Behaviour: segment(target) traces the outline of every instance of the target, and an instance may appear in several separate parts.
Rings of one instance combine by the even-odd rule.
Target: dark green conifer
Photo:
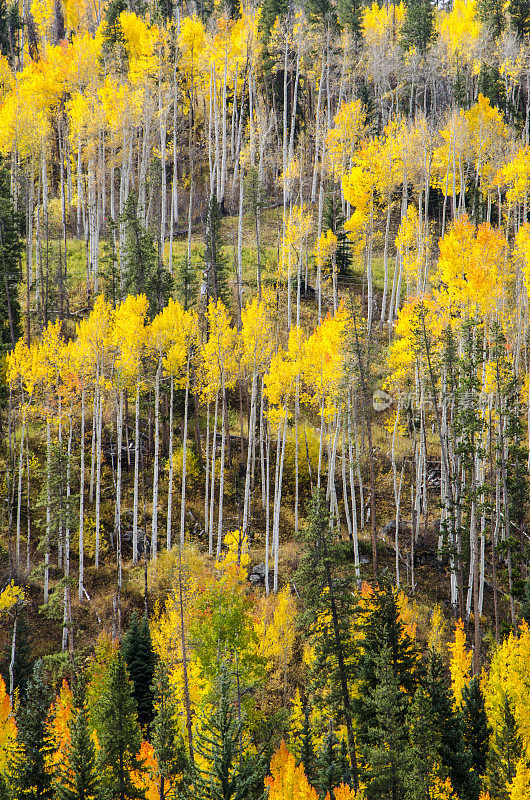
[[[30,682],[27,687],[25,701],[19,706],[17,714],[17,746],[11,769],[11,784],[13,797],[17,800],[24,798],[32,798],[32,800],[47,800],[53,796],[51,776],[45,766],[45,755],[47,747],[45,726],[53,695],[53,688],[48,680],[43,662],[40,658],[35,664]]]
[[[313,740],[313,733],[310,718],[310,706],[307,702],[304,709],[304,718],[300,735],[300,763],[303,765],[305,773],[310,783],[313,784],[316,778],[316,758]]]
[[[401,39],[403,47],[408,50],[415,48],[420,54],[424,54],[435,37],[435,9],[432,0],[406,0],[406,15],[401,30]]]
[[[334,800],[334,789],[343,782],[343,777],[341,767],[339,742],[336,735],[333,730],[332,722],[330,721],[328,731],[323,741],[319,754],[317,763],[318,777],[318,786],[323,797],[329,793],[330,800]]]
[[[225,305],[229,305],[230,299],[230,292],[227,273],[228,261],[222,249],[223,245],[221,230],[221,210],[217,199],[214,194],[210,200],[205,232],[205,249],[203,258],[205,263],[202,293],[207,304],[210,300],[217,301],[222,300]]]
[[[485,702],[478,678],[474,677],[464,689],[462,697],[462,706],[461,711],[463,744],[470,754],[471,770],[475,778],[476,792],[475,796],[478,797],[480,793],[480,782],[486,768],[487,759],[491,730],[489,726],[485,706]]]
[[[99,800],[99,776],[97,771],[95,749],[88,723],[87,707],[82,696],[77,699],[72,718],[69,724],[71,739],[66,763],[61,768],[56,783],[56,794],[57,800]]]
[[[14,208],[10,193],[10,178],[7,170],[0,161],[0,353],[15,346],[20,334],[21,319],[18,292],[18,286],[20,279],[19,259],[22,248],[22,244],[19,233],[20,219]]]
[[[510,796],[509,785],[515,777],[517,764],[523,749],[523,743],[518,731],[518,726],[512,711],[507,695],[504,699],[502,726],[497,730],[488,755],[487,774],[487,786],[490,796],[496,800],[509,800]]]
[[[217,683],[214,709],[206,723],[199,727],[195,745],[196,749],[206,766],[197,770],[189,796],[195,800],[247,800],[256,796],[256,788],[263,785],[264,772],[261,757],[245,756],[244,735],[243,723],[238,720],[235,698],[227,664],[221,665]]]
[[[136,612],[134,612],[131,619],[131,623],[123,640],[122,645],[123,654],[128,668],[129,675],[134,687],[134,695],[137,705],[138,721],[141,727],[145,729],[151,724],[154,715],[153,708],[153,693],[152,686],[155,670],[155,658],[148,621],[145,615],[139,620]]]
[[[405,780],[407,769],[407,752],[408,738],[405,722],[410,701],[403,692],[393,663],[394,659],[389,647],[383,647],[374,663],[374,683],[365,687],[364,691],[365,721],[362,725],[361,767],[360,774],[361,780],[366,786],[366,795],[369,800],[381,800],[381,798],[404,798]]]
[[[133,783],[131,773],[143,771],[143,765],[138,758],[142,737],[137,717],[137,710],[133,692],[133,686],[129,679],[127,667],[122,653],[119,649],[110,669],[109,682],[100,699],[98,712],[101,750],[98,755],[98,765],[101,771],[101,795],[106,800],[144,800],[144,795]]]
[[[465,749],[462,740],[461,721],[460,716],[455,711],[452,704],[450,678],[447,668],[442,658],[438,653],[430,651],[426,675],[424,681],[424,686],[430,700],[435,728],[439,736],[439,752],[442,765],[447,772],[457,796],[466,797],[473,794],[474,783],[469,752]]]
[[[28,626],[26,620],[26,616],[23,610],[17,612],[17,623],[13,669],[13,687],[18,690],[19,701],[23,702],[27,685],[32,673],[31,650]],[[7,688],[10,684],[9,669],[11,659],[11,642],[8,642],[4,649],[1,673]]]
[[[143,226],[137,215],[136,202],[132,192],[127,199],[120,221],[124,227],[125,234],[123,251],[122,255],[123,285],[124,294],[145,294],[149,302],[149,313],[151,318],[162,309],[169,299],[172,283],[168,270],[163,266],[157,256],[153,238]]]

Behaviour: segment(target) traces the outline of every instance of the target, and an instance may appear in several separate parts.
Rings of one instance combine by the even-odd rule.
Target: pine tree
[[[101,749],[98,755],[98,764],[101,770],[101,787],[102,797],[111,800],[144,800],[143,792],[132,783],[131,771],[142,772],[143,766],[138,757],[142,738],[137,716],[136,702],[133,693],[133,686],[129,679],[126,663],[120,649],[116,655],[110,669],[109,681],[99,701],[98,716],[100,720],[100,741]]]
[[[369,711],[364,718],[370,721],[362,729],[362,756],[361,779],[366,786],[365,792],[368,800],[379,800],[386,797],[396,800],[404,797],[404,786],[407,767],[407,730],[405,725],[408,703],[400,685],[390,650],[385,646],[380,652],[374,664],[374,685],[368,688],[364,700],[365,706]]]
[[[362,18],[364,3],[360,0],[338,0],[337,8],[339,21],[342,26],[347,28],[353,35],[357,41],[361,36],[362,28]]]
[[[352,277],[352,256],[350,242],[344,229],[344,225],[345,219],[339,204],[335,202],[333,195],[329,195],[325,200],[323,212],[323,231],[330,230],[337,236],[336,266],[338,279],[347,280]]]
[[[153,691],[155,695],[156,714],[152,724],[152,742],[157,761],[159,777],[159,799],[163,800],[167,796],[173,796],[176,790],[182,793],[184,786],[183,776],[188,772],[189,767],[182,735],[176,724],[176,708],[170,687],[168,669],[162,660],[157,663]]]
[[[336,540],[330,530],[329,516],[321,496],[317,495],[313,500],[309,515],[309,524],[304,535],[305,546],[296,577],[296,584],[301,587],[304,604],[301,620],[308,630],[318,621],[320,632],[317,643],[316,661],[313,676],[315,688],[321,695],[327,708],[331,708],[340,720],[345,722],[348,732],[348,745],[352,778],[356,789],[358,784],[355,746],[352,718],[352,704],[349,691],[349,682],[353,678],[352,669],[353,642],[351,633],[352,589],[347,577],[337,569],[347,555],[343,543]]]
[[[410,744],[407,750],[407,759],[408,767],[405,778],[407,797],[411,800],[431,800],[437,780],[444,779],[448,776],[443,769],[440,756],[441,744],[440,732],[437,728],[431,698],[423,687],[418,687],[408,713],[407,724]]]
[[[380,655],[383,651],[388,653],[389,666],[393,671],[404,699],[411,702],[419,680],[419,669],[420,655],[416,645],[406,631],[400,618],[395,591],[388,584],[373,588],[369,609],[360,620],[360,637],[362,644],[357,657],[356,671],[359,689],[354,702],[354,708],[359,724],[359,739],[363,740],[365,730],[376,723],[373,716],[375,706],[372,701],[366,701],[377,688],[381,666]],[[403,716],[400,724],[406,723]]]
[[[246,800],[254,795],[256,787],[263,784],[263,765],[260,757],[243,756],[243,724],[237,719],[236,705],[227,664],[222,663],[217,682],[217,697],[212,714],[198,730],[195,747],[205,766],[198,768],[190,796],[194,800]]]
[[[530,0],[509,0],[508,7],[508,12],[512,25],[520,40],[522,41],[529,32],[528,23],[530,16]]]
[[[435,10],[432,0],[407,0],[406,4],[406,15],[401,30],[401,38],[404,48],[408,50],[415,48],[419,53],[424,54],[429,46],[432,42],[435,35]]]
[[[227,272],[227,257],[222,253],[223,242],[221,232],[221,210],[217,198],[213,195],[210,200],[205,233],[205,251],[203,257],[205,263],[204,272],[202,294],[207,306],[210,299],[215,301],[222,300],[225,305],[229,306],[230,294]]]
[[[509,785],[515,777],[518,760],[522,754],[523,746],[516,721],[511,709],[507,695],[504,700],[502,726],[495,733],[494,740],[489,752],[487,768],[487,786],[490,797],[500,800],[509,800],[510,796]]]
[[[115,245],[117,229],[115,222],[111,219],[109,226],[109,235],[104,243],[100,261],[100,270],[106,299],[115,308],[121,298],[119,260]]]
[[[22,249],[22,243],[19,235],[20,217],[15,211],[10,194],[10,178],[7,170],[0,161],[0,352],[13,348],[20,334],[21,315],[18,294],[18,286],[20,279],[19,259]]]
[[[440,738],[440,758],[443,766],[447,772],[454,790],[459,797],[467,797],[473,794],[475,784],[471,770],[471,758],[469,753],[464,747],[462,739],[461,722],[460,716],[455,711],[452,706],[450,679],[446,665],[438,653],[430,651],[424,686],[430,701],[435,728]]]
[[[153,649],[148,620],[145,614],[140,621],[135,611],[131,619],[131,623],[123,640],[122,647],[123,653],[128,669],[129,675],[134,687],[134,696],[137,704],[138,720],[141,728],[148,728],[154,718],[153,703],[153,693],[152,686],[155,670],[156,657]]]
[[[124,294],[145,294],[149,302],[149,313],[151,318],[166,305],[171,292],[172,283],[170,274],[157,257],[153,238],[143,226],[137,215],[136,203],[133,193],[128,196],[120,222],[124,227],[124,244],[122,258],[122,266],[124,277]]]
[[[195,306],[197,302],[198,286],[197,271],[194,265],[188,259],[186,255],[177,266],[175,281],[175,292],[185,311],[189,310]]]
[[[35,664],[32,677],[27,687],[25,702],[19,706],[17,714],[17,747],[12,766],[11,783],[15,800],[26,797],[30,797],[35,800],[47,800],[53,796],[51,776],[45,765],[46,739],[45,725],[53,695],[53,691],[44,667],[44,662],[40,658]]]
[[[475,797],[479,797],[481,776],[485,773],[489,743],[491,733],[485,708],[485,702],[478,678],[474,677],[464,689],[462,697],[462,707],[461,711],[462,725],[462,735],[464,747],[469,751],[471,762],[471,770],[475,779]]]
[[[319,753],[317,765],[318,775],[318,785],[323,796],[329,794],[330,800],[334,800],[334,789],[344,781],[341,768],[339,746],[339,742],[337,737],[333,730],[332,722],[330,721],[328,732],[324,739]]]
[[[307,778],[311,784],[316,780],[316,759],[313,740],[313,733],[310,718],[310,706],[307,702],[304,709],[304,715],[302,727],[300,733],[300,762],[303,766]]]
[[[492,36],[496,39],[501,35],[506,25],[506,17],[502,0],[478,0],[477,5],[477,17],[483,25],[487,26],[491,32]]]
[[[67,762],[63,765],[56,781],[56,796],[58,800],[97,800],[99,796],[99,778],[96,765],[95,749],[88,722],[88,716],[86,704],[82,695],[77,700],[73,716],[69,724],[71,740],[68,750]]]

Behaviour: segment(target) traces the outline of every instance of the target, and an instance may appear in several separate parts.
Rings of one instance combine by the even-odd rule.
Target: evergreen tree
[[[477,5],[477,17],[482,24],[489,28],[493,37],[497,39],[504,30],[506,23],[506,17],[502,0],[478,0]]]
[[[78,698],[69,726],[71,739],[67,756],[67,761],[60,770],[56,783],[56,794],[57,800],[99,800],[99,778],[97,770],[95,750],[88,722],[87,706],[82,695]]]
[[[109,681],[99,701],[98,716],[100,720],[100,741],[101,749],[98,755],[98,764],[101,770],[101,793],[104,800],[144,800],[144,794],[132,783],[131,771],[142,771],[143,766],[138,757],[142,738],[137,716],[137,710],[133,692],[133,686],[129,679],[126,663],[120,649],[110,668]]]
[[[508,14],[512,25],[519,39],[523,40],[529,31],[530,5],[530,0],[509,0],[508,7]]]
[[[138,722],[142,728],[147,728],[151,723],[154,717],[153,704],[153,693],[152,686],[155,670],[156,657],[153,649],[148,620],[145,614],[140,621],[135,611],[132,616],[131,623],[123,640],[122,647],[123,653],[134,688],[134,696],[137,704]]]
[[[484,698],[478,678],[474,677],[464,689],[462,697],[462,707],[461,711],[463,744],[470,754],[471,764],[471,770],[475,779],[475,798],[480,795],[480,780],[486,769],[489,741],[491,732],[486,714]],[[473,795],[469,794],[470,800]]]
[[[338,18],[340,25],[348,29],[353,35],[356,41],[361,37],[362,27],[363,4],[362,0],[338,0],[337,6]]]
[[[462,797],[472,796],[475,789],[475,783],[471,769],[471,758],[469,753],[464,747],[462,739],[461,722],[460,715],[454,711],[451,696],[450,676],[443,660],[436,652],[430,651],[424,686],[430,701],[434,722],[434,726],[439,736],[439,752],[442,765],[447,772],[457,796]]]
[[[168,670],[163,661],[157,662],[153,691],[155,695],[156,713],[152,726],[152,742],[157,761],[159,777],[159,796],[160,800],[168,796],[173,796],[177,789],[181,794],[183,789],[183,775],[187,772],[189,767],[182,735],[176,724],[176,708],[170,687]]]
[[[338,739],[333,730],[331,719],[328,731],[324,739],[320,750],[317,764],[318,774],[318,785],[322,795],[325,796],[329,794],[330,800],[334,800],[334,789],[342,783],[344,779],[341,768],[339,745]]]
[[[357,656],[356,671],[359,689],[354,702],[354,708],[359,724],[359,736],[362,742],[365,730],[378,722],[373,717],[375,706],[372,700],[367,700],[376,691],[381,670],[381,652],[388,653],[389,664],[384,666],[385,672],[388,666],[393,671],[404,700],[411,701],[419,680],[419,670],[420,656],[417,646],[406,631],[400,619],[396,593],[389,584],[373,588],[369,610],[360,619],[360,638],[362,645]],[[405,725],[404,715],[400,724]],[[406,706],[402,704],[401,708],[405,710]]]
[[[47,746],[45,725],[53,696],[53,690],[45,670],[43,661],[39,659],[35,664],[32,676],[27,688],[25,702],[19,705],[17,712],[17,749],[13,759],[11,774],[11,783],[14,800],[29,798],[33,800],[47,800],[53,796],[51,776],[45,765],[45,755]]]
[[[418,687],[408,714],[407,725],[409,732],[409,746],[407,752],[407,762],[408,766],[405,779],[408,800],[431,800],[437,780],[445,780],[447,773],[443,770],[440,755],[441,744],[440,732],[437,728],[431,699],[424,687]]]
[[[329,195],[325,200],[323,212],[323,231],[330,230],[337,236],[336,266],[338,279],[346,280],[352,276],[352,256],[350,242],[344,229],[344,225],[345,219],[341,209],[340,205],[335,202],[333,195]]]
[[[261,757],[244,756],[243,735],[243,724],[238,719],[227,663],[222,663],[217,682],[217,699],[210,717],[198,730],[195,747],[205,766],[198,768],[190,795],[193,800],[248,800],[254,797],[261,797],[264,774]],[[260,792],[256,794],[258,786]]]
[[[383,647],[375,661],[374,668],[374,685],[368,687],[364,700],[365,706],[369,712],[365,714],[366,726],[362,728],[362,743],[361,780],[366,786],[366,795],[369,800],[381,800],[385,798],[396,800],[405,797],[405,778],[407,767],[407,731],[405,723],[408,703],[398,679],[391,652],[387,647]]]
[[[266,49],[269,41],[272,28],[277,17],[285,17],[288,11],[289,6],[287,0],[264,0],[261,7],[262,8],[259,25],[259,31],[262,42],[265,48],[263,56],[265,62],[269,55]]]
[[[435,36],[435,10],[432,0],[406,0],[406,15],[401,30],[401,39],[403,47],[408,50],[415,48],[420,54],[424,55]]]
[[[352,704],[349,691],[349,684],[352,677],[352,657],[354,650],[351,628],[353,601],[352,587],[349,581],[350,575],[339,568],[349,556],[349,545],[337,540],[330,529],[329,516],[322,498],[318,494],[313,500],[309,515],[309,524],[304,535],[305,545],[296,578],[304,603],[301,621],[308,631],[318,621],[320,634],[316,643],[316,660],[313,672],[313,682],[317,699],[340,720],[345,722],[348,733],[348,745],[352,778],[355,788],[358,784],[355,746],[352,718]]]
[[[153,238],[142,225],[137,215],[136,204],[133,193],[128,196],[120,222],[124,227],[125,237],[122,258],[122,266],[124,282],[123,290],[125,294],[145,294],[149,302],[149,312],[151,317],[161,310],[168,300],[171,292],[172,283],[170,274],[157,257]]]
[[[215,301],[222,300],[225,305],[229,305],[230,295],[227,272],[228,262],[222,251],[223,244],[221,232],[221,210],[217,199],[214,194],[210,199],[205,234],[205,251],[203,257],[205,263],[202,293],[205,297],[207,306],[210,299]]]
[[[509,785],[515,777],[517,764],[523,750],[523,744],[518,732],[517,724],[511,709],[509,699],[505,696],[504,701],[502,727],[496,731],[494,740],[489,752],[487,768],[487,780],[489,795],[496,800],[509,800],[510,796]]]
[[[316,781],[316,759],[313,740],[313,733],[310,720],[310,706],[307,702],[304,709],[304,718],[300,735],[300,762],[303,766],[308,781],[312,784]]]
[[[109,226],[110,228],[108,236],[104,243],[100,263],[101,275],[106,299],[111,303],[114,309],[119,302],[121,295],[119,261],[115,245],[116,237],[116,226],[114,220],[111,219]]]
[[[22,244],[19,233],[20,217],[15,211],[10,192],[10,179],[8,171],[0,161],[0,353],[15,346],[20,334],[21,320],[20,307],[18,295],[18,286],[20,279],[19,259],[22,249]]]
[[[193,263],[188,260],[186,255],[177,266],[175,280],[175,290],[177,297],[186,311],[195,306],[197,301],[198,288],[197,271]]]

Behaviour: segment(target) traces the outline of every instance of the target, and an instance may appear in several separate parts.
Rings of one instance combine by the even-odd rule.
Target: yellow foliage
[[[517,764],[515,777],[509,786],[509,796],[510,800],[530,800],[530,767],[525,756],[519,759]]]
[[[10,701],[3,678],[0,675],[0,774],[6,774],[7,770],[8,760],[12,756],[17,736],[17,729],[15,720]]]
[[[19,601],[24,600],[25,594],[22,587],[16,586],[13,580],[4,589],[0,594],[0,613],[4,611],[8,611]]]
[[[439,17],[439,25],[440,37],[444,44],[452,61],[457,54],[469,61],[472,57],[480,36],[480,25],[476,15],[476,0],[455,0],[450,12]]]
[[[268,800],[317,800],[318,794],[310,785],[306,778],[303,766],[296,766],[295,758],[287,749],[283,740],[279,749],[272,758],[270,768],[270,775],[265,780],[265,785],[269,790]]]
[[[428,642],[429,651],[430,650],[440,655],[443,654],[445,629],[446,625],[441,606],[438,603],[434,608],[431,617],[431,621]]]
[[[450,669],[454,702],[457,707],[461,705],[463,689],[470,682],[470,672],[472,660],[472,652],[466,649],[466,638],[463,621],[459,620],[455,627],[455,642],[449,643],[448,647],[451,654]]]

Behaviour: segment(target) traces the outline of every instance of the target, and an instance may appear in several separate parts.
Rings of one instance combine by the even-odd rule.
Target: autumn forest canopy
[[[393,0],[180,0],[0,0],[0,800],[530,800],[530,0]]]

